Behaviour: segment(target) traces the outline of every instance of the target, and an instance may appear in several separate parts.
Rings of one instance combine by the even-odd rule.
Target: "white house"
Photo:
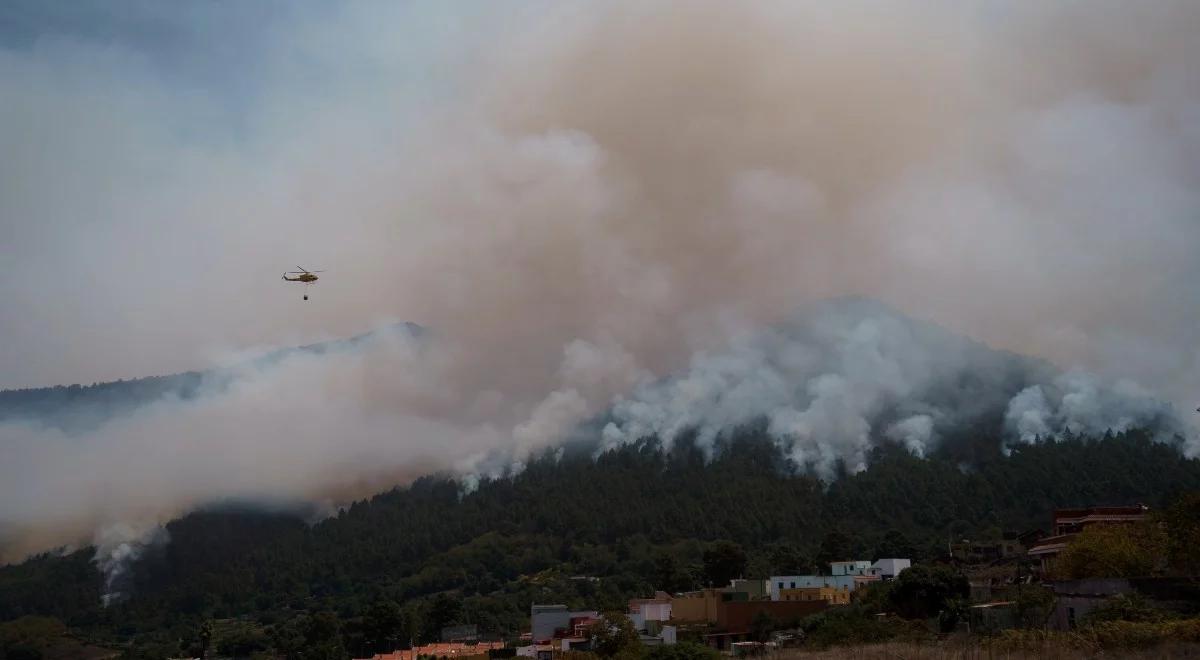
[[[831,575],[836,576],[844,576],[865,575],[872,568],[872,563],[864,560],[856,560],[852,561],[838,561],[830,563]]]
[[[645,599],[634,599],[629,601],[629,617],[638,631],[646,631],[648,622],[668,622],[671,618],[672,614],[671,595],[658,590],[653,598]]]
[[[899,558],[884,558],[876,561],[871,567],[870,574],[878,576],[884,580],[888,580],[893,579],[903,571],[911,567],[911,560]]]
[[[841,590],[849,589],[853,590],[856,584],[854,575],[829,576],[809,575],[799,576],[771,576],[769,587],[769,595],[772,602],[781,600],[780,592],[787,589],[831,587]]]
[[[873,572],[875,565],[865,560],[830,562],[830,575],[809,575],[773,576],[769,579],[768,590],[770,601],[781,601],[780,591],[788,589],[830,587],[840,590],[855,590],[865,579],[881,577]],[[880,560],[889,561],[907,562],[907,560]]]

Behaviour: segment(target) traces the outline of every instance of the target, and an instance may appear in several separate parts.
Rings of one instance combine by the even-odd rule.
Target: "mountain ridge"
[[[29,422],[55,426],[66,431],[87,430],[114,416],[125,414],[150,403],[172,397],[185,401],[194,399],[211,390],[218,391],[226,386],[238,368],[268,366],[290,356],[301,354],[318,355],[355,348],[388,332],[402,332],[414,337],[422,337],[427,331],[423,326],[409,322],[400,322],[381,327],[355,336],[272,350],[238,364],[169,374],[94,383],[90,385],[75,384],[28,388],[13,388],[0,390],[0,422]]]

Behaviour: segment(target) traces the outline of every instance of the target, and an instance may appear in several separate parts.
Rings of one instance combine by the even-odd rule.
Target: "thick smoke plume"
[[[1006,416],[1007,427],[1017,440],[1028,443],[1067,432],[1097,435],[1134,429],[1158,429],[1160,433],[1184,435],[1186,431],[1179,426],[1175,411],[1138,384],[1124,380],[1109,384],[1099,383],[1094,375],[1076,370],[1056,377],[1049,385],[1034,385],[1021,391],[1009,404]],[[1189,452],[1194,454],[1199,447],[1193,441],[1189,446]]]
[[[80,435],[28,422],[0,424],[0,519],[9,557],[84,539],[116,523],[143,530],[216,497],[337,500],[441,468],[470,474],[502,472],[589,422],[604,419],[603,442],[623,442],[652,431],[669,441],[690,427],[709,440],[728,425],[760,418],[797,459],[824,474],[861,467],[868,447],[888,441],[928,454],[973,420],[992,417],[1013,444],[1052,434],[1152,424],[1195,437],[1172,410],[1190,410],[1200,385],[1200,78],[1200,6],[1190,2],[1125,3],[1090,3],[620,2],[471,7],[416,3],[295,8],[267,16],[220,4],[182,18],[156,8],[128,23],[172,27],[171,45],[97,36],[78,26],[0,40],[0,242],[3,246],[0,385],[19,386],[113,379],[230,363],[250,351],[351,335],[396,318],[431,328],[428,341],[388,332],[350,353],[293,356],[271,365],[246,367],[234,381],[191,401],[164,399]],[[939,331],[870,306],[808,306],[841,295],[867,296],[948,329]],[[296,265],[327,270],[306,304],[277,275]],[[1000,356],[956,335],[1048,362]],[[236,67],[212,54],[217,42],[230,44]]]
[[[637,386],[630,398],[619,398],[603,431],[604,442],[616,445],[655,435],[669,444],[684,433],[709,450],[721,435],[765,418],[768,432],[788,451],[794,461],[832,479],[842,470],[865,470],[868,451],[885,437],[921,457],[936,450],[942,437],[968,438],[973,434],[997,432],[988,426],[1004,417],[1010,442],[1031,442],[1068,433],[1102,433],[1153,428],[1164,442],[1182,441],[1184,432],[1172,407],[1129,382],[1109,383],[1083,371],[1056,376],[1051,365],[994,350],[930,324],[915,322],[869,301],[833,301],[794,314],[769,330],[738,338],[720,352],[696,354],[682,376]],[[1056,392],[1053,404],[1044,391]]]

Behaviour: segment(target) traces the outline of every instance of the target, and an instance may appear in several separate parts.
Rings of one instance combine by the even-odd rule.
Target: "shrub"
[[[886,618],[867,614],[851,608],[845,608],[838,610],[833,610],[812,616],[805,620],[802,626],[805,633],[805,644],[818,648],[841,645],[855,645],[894,641],[920,642],[933,638],[933,634],[923,621],[910,621],[892,617]]]
[[[1140,622],[1160,622],[1171,618],[1168,613],[1160,609],[1152,607],[1139,593],[1117,595],[1107,600],[1102,606],[1098,607],[1087,614],[1084,619],[1084,623],[1091,624],[1113,621]]]
[[[1078,579],[1096,577],[1134,577],[1150,575],[1154,572],[1161,558],[1165,556],[1166,538],[1160,527],[1152,522],[1133,525],[1100,525],[1088,527],[1070,541],[1058,559],[1055,571],[1060,579]]]
[[[948,567],[928,565],[916,565],[902,572],[894,581],[889,593],[890,603],[897,613],[906,618],[923,619],[936,616],[957,599],[966,599],[969,595],[969,584],[965,575]]]
[[[1005,630],[995,637],[984,642],[991,650],[1006,652],[1017,651],[1034,652],[1043,651],[1049,648],[1070,648],[1093,654],[1103,651],[1146,649],[1170,642],[1200,643],[1200,619],[1185,620],[1156,622],[1105,621],[1073,631],[1065,632],[1038,630]]]
[[[711,647],[691,642],[683,642],[673,645],[663,645],[650,647],[645,656],[645,660],[720,660],[721,654]]]

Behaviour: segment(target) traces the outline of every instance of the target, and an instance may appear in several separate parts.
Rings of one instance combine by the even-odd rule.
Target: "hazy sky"
[[[737,240],[793,252],[815,272],[772,272],[788,291],[873,294],[998,344],[1161,380],[1177,392],[1197,383],[1196,191],[1197,81],[1189,66],[1197,12],[1191,3],[851,3],[842,8],[762,2],[736,9],[676,4],[361,2],[20,2],[0,7],[0,205],[1,387],[87,382],[202,366],[224,350],[354,333],[383,319],[435,314],[421,298],[450,298],[472,278],[519,282],[524,265],[508,273],[501,241],[479,235],[505,221],[479,221],[441,186],[466,192],[514,167],[482,163],[490,140],[574,139],[607,160],[593,189],[642,186],[638,222],[654,225],[653,213],[686,216],[663,226],[680,252],[706,257],[687,234],[721,216]],[[742,180],[827,206],[804,232],[795,199],[774,200],[791,226],[745,219],[759,211],[715,209],[705,187]],[[297,265],[330,270],[306,306],[278,274]],[[610,222],[599,230],[651,258],[657,236],[628,234],[628,223]],[[492,199],[497,217],[513,213],[521,196]],[[535,220],[522,219],[505,236],[544,231]],[[511,293],[477,282],[490,299]],[[749,294],[732,286],[713,300]],[[436,166],[452,183],[425,177]]]
[[[474,57],[471,42],[460,34],[491,18],[483,9],[463,15],[445,3],[198,2],[166,3],[147,1],[52,3],[18,0],[0,5],[0,197],[0,294],[6,302],[0,315],[0,387],[86,382],[153,374],[206,365],[215,350],[359,332],[382,318],[405,313],[378,257],[412,219],[397,199],[390,210],[387,232],[352,203],[330,207],[312,188],[329,187],[325,199],[379,188],[397,161],[420,162],[403,153],[413,119],[456,85],[455,61]],[[300,266],[331,271],[307,306],[298,305],[300,289],[280,282],[279,273]]]
[[[38,429],[0,425],[11,489],[39,492],[61,521],[158,519],[227,492],[297,496],[333,489],[346,479],[408,474],[428,466],[470,469],[491,449],[533,450],[554,443],[577,422],[618,402],[630,429],[658,428],[704,406],[692,386],[726,385],[729,372],[757,379],[763,352],[796,382],[768,383],[782,436],[803,436],[828,459],[858,456],[873,433],[871,413],[913,393],[912,383],[979,363],[903,359],[904,336],[875,321],[808,345],[745,351],[735,343],[819,299],[846,294],[868,296],[986,343],[1091,372],[1021,398],[1022,434],[1071,420],[1131,422],[1164,399],[1190,412],[1200,388],[1200,4],[1190,0],[1055,2],[667,2],[25,2],[0,4],[0,388],[100,381],[199,368],[259,349],[357,333],[395,319],[431,327],[437,339],[424,353],[404,343],[365,356],[288,364],[193,405],[170,403],[106,426],[82,442]],[[297,266],[327,270],[307,301],[279,275]],[[936,438],[936,415],[909,419],[900,432]],[[16,505],[0,516],[26,525],[47,511]],[[645,384],[682,371],[691,375],[660,391]],[[290,458],[260,481],[264,456]]]

